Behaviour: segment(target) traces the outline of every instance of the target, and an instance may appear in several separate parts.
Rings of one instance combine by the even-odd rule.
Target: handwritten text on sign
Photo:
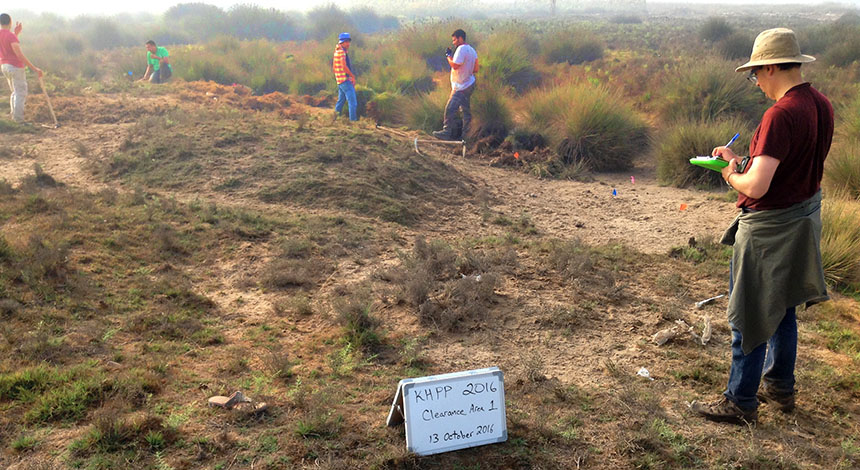
[[[418,379],[403,384],[407,442],[409,450],[424,455],[454,450],[462,448],[504,441],[507,437],[504,403],[504,390],[502,372],[496,368],[490,368]]]

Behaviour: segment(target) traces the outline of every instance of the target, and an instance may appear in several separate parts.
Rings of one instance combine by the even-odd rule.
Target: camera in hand
[[[445,55],[448,57],[453,57],[453,52],[451,48],[450,47],[446,49],[446,51]]]

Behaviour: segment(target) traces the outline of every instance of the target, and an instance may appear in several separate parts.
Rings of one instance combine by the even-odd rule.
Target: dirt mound
[[[494,142],[492,136],[476,141],[471,147],[469,153],[485,161],[489,162],[491,166],[500,167],[522,167],[526,164],[547,164],[556,158],[556,153],[547,147],[536,147],[531,150],[523,148],[517,148],[509,141],[504,141],[499,145]]]
[[[290,97],[280,92],[275,92],[258,96],[253,95],[249,87],[239,84],[228,86],[206,81],[197,81],[178,84],[177,88],[180,99],[202,104],[225,104],[238,108],[258,111],[277,112],[282,116],[292,118],[305,112],[301,109],[295,108]]]

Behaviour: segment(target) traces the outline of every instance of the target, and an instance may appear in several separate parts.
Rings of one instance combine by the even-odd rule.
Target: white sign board
[[[388,425],[392,426],[405,421],[407,449],[419,455],[427,455],[494,443],[507,441],[503,372],[496,367],[482,369],[418,378],[401,380],[388,419]]]

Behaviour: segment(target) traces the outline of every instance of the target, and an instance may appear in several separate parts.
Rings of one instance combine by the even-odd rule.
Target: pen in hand
[[[736,140],[740,135],[739,133],[736,133],[731,139],[725,146],[727,148],[731,146]]]

